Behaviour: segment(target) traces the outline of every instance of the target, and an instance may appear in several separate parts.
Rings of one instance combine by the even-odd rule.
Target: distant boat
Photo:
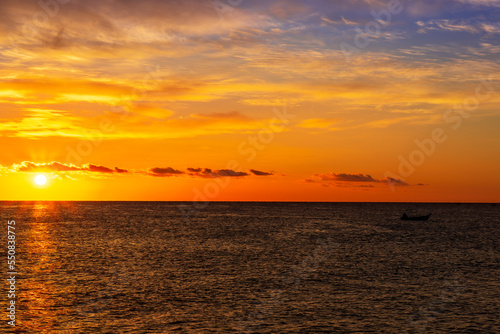
[[[426,221],[430,219],[431,214],[424,216],[408,216],[405,212],[401,218],[401,220],[405,220],[420,221]]]

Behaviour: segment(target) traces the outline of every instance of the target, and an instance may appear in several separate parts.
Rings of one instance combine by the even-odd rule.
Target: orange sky
[[[386,1],[372,0],[341,1],[329,4],[321,1],[221,1],[223,7],[214,7],[212,1],[53,1],[38,3],[34,1],[5,1],[0,16],[0,200],[154,200],[351,201],[403,201],[500,202],[500,191],[499,42],[500,26],[494,14],[500,6],[498,1],[449,0],[441,2],[414,0],[391,13]],[[34,177],[44,173],[49,181],[43,186],[35,184]]]

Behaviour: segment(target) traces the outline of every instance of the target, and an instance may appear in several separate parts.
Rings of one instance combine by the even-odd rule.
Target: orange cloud
[[[88,164],[80,166],[81,167],[70,164],[66,164],[58,162],[42,163],[37,163],[26,161],[19,164],[13,164],[11,170],[15,172],[39,173],[42,172],[80,172],[103,173],[109,174],[114,173],[118,173],[122,174],[130,172],[128,170],[119,168],[118,167],[112,168],[92,164]]]

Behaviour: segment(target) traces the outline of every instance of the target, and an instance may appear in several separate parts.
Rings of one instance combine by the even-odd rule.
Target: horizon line
[[[201,203],[368,203],[385,203],[383,204],[392,203],[431,204],[500,204],[500,202],[466,202],[454,201],[450,202],[442,201],[434,201],[430,202],[420,201],[353,201],[282,201],[278,200],[274,201],[263,201],[247,200],[215,201],[204,201]],[[147,202],[192,203],[200,203],[199,201],[179,200],[0,200],[0,202]]]

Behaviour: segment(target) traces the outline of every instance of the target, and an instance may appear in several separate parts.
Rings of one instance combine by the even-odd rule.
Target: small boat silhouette
[[[420,221],[426,221],[430,218],[431,214],[424,216],[408,216],[405,212],[401,218],[401,220],[405,220]]]

